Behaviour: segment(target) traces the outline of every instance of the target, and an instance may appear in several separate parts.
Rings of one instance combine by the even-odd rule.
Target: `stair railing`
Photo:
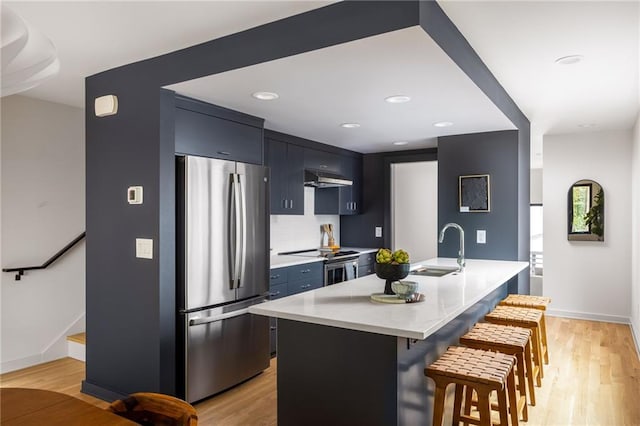
[[[15,276],[16,281],[20,280],[26,270],[37,270],[46,268],[60,258],[79,242],[86,237],[86,230],[78,236],[50,258],[41,265],[37,266],[18,267],[10,268],[3,268],[2,271],[5,272],[18,272]]]

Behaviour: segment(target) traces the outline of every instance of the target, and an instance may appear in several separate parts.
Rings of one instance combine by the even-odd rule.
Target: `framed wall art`
[[[487,173],[483,175],[475,175],[459,176],[459,206],[460,212],[490,212],[490,177]]]

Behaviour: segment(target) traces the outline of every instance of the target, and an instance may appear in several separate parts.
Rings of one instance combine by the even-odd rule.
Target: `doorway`
[[[438,199],[437,195],[438,185],[437,178],[438,174],[437,161],[425,161],[423,162],[404,162],[391,164],[391,221],[392,225],[391,240],[393,251],[401,248],[409,252],[412,263],[437,257],[438,209]]]

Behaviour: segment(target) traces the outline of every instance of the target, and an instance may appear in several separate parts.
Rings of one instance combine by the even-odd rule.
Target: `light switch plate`
[[[477,244],[485,244],[486,242],[486,230],[478,230],[476,231],[477,235]]]
[[[382,227],[378,227],[380,226],[376,227],[375,228],[375,237],[380,238],[382,237]]]
[[[142,204],[143,202],[143,187],[141,186],[132,186],[128,188],[127,193],[127,200],[129,204]]]
[[[136,257],[139,258],[149,259],[153,259],[153,239],[136,238]]]

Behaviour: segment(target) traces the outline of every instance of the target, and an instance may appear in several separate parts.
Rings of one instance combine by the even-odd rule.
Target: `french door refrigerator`
[[[267,317],[255,316],[247,312],[251,305],[264,302],[268,293],[269,253],[269,173],[266,167],[229,161],[190,156],[177,157],[178,228],[177,235],[178,264],[177,268],[178,338],[181,342],[178,355],[179,387],[187,401],[194,402],[231,387],[257,374],[269,366],[269,322]]]

